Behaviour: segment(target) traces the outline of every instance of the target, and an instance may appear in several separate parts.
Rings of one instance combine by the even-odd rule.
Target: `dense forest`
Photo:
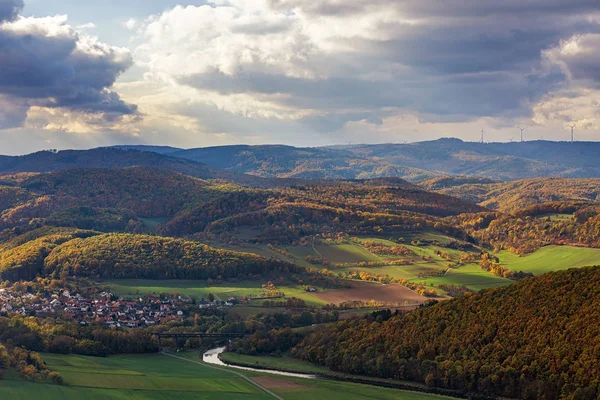
[[[467,295],[382,321],[365,319],[340,322],[335,326],[317,331],[309,335],[291,351],[296,356],[336,371],[379,377],[422,382],[428,385],[501,396],[529,399],[596,399],[600,389],[600,266],[547,274],[537,277],[522,280],[512,286]]]
[[[241,279],[257,276],[271,271],[292,272],[299,270],[294,265],[252,254],[217,249],[195,242],[178,239],[138,234],[102,234],[90,230],[42,228],[10,239],[0,247],[0,278],[4,280],[30,280],[38,276],[48,276],[61,277],[78,276],[112,278],[183,279],[210,279],[217,280],[234,278]]]
[[[0,278],[3,280],[29,280],[34,278],[43,272],[43,267],[46,257],[51,253],[53,249],[60,245],[76,238],[85,238],[96,234],[95,232],[82,230],[70,229],[62,229],[43,228],[9,239],[0,248]]]
[[[80,276],[110,278],[179,279],[222,279],[254,277],[272,271],[295,272],[296,266],[273,259],[268,259],[252,254],[217,249],[195,242],[163,237],[127,234],[105,234],[82,239],[74,239],[54,248],[44,261],[44,275],[59,277]]]

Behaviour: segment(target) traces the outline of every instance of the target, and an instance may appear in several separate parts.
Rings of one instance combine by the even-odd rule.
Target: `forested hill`
[[[44,225],[81,228],[107,232],[157,232],[170,236],[185,236],[212,230],[221,233],[232,233],[242,227],[250,227],[268,237],[286,238],[288,233],[294,238],[300,233],[313,234],[335,231],[377,230],[381,226],[402,226],[435,225],[441,217],[485,210],[480,206],[441,194],[429,192],[398,178],[379,179],[366,181],[337,181],[319,182],[315,185],[304,185],[267,189],[250,188],[222,181],[206,181],[170,171],[152,167],[131,167],[122,169],[74,169],[38,174],[20,174],[4,177],[4,185],[0,184],[0,229],[33,229]]]
[[[509,211],[541,204],[546,202],[567,201],[573,201],[596,202],[600,200],[600,178],[538,178],[504,182],[497,182],[480,178],[458,177],[446,177],[428,180],[420,183],[422,187],[479,204],[488,208]]]
[[[170,153],[174,156],[203,163],[232,171],[266,177],[317,179],[366,179],[384,177],[398,177],[414,181],[430,178],[440,174],[436,172],[428,171],[422,167],[417,168],[394,164],[371,158],[360,157],[352,154],[347,151],[333,148],[298,148],[290,146],[276,145],[248,146],[244,144],[235,146],[224,146],[193,149]]]
[[[89,150],[67,150],[58,152],[48,151],[41,151],[27,155],[10,157],[6,156],[0,157],[0,175],[21,172],[50,172],[78,168],[122,168],[136,166],[146,166],[159,168],[184,174],[201,179],[222,179],[246,185],[260,187],[273,186],[269,181],[261,178],[225,170],[200,163],[153,152],[113,148],[98,148]]]
[[[415,182],[448,175],[478,176],[495,180],[510,180],[556,176],[576,178],[600,177],[600,167],[597,162],[597,156],[600,152],[600,142],[563,142],[535,141],[520,143],[484,143],[464,142],[458,139],[441,139],[433,141],[401,144],[354,145],[307,148],[278,145],[264,145],[252,146],[242,145],[210,147],[184,150],[165,146],[119,146],[82,151],[40,152],[18,157],[0,156],[0,173],[21,172],[45,172],[71,168],[117,168],[138,165],[148,165],[167,169],[204,179],[225,179],[256,187],[270,187],[296,183],[288,179],[366,179],[386,177],[398,177]],[[287,179],[282,181],[272,181],[258,177]]]
[[[573,143],[545,141],[540,140],[521,143],[486,143],[464,142],[458,139],[441,139],[433,141],[404,144],[383,144],[342,147],[351,154],[365,158],[376,158],[391,164],[437,171],[449,175],[479,176],[499,180],[509,180],[529,178],[557,176],[579,178],[600,177],[600,167],[596,160],[600,150],[600,142],[577,142]]]
[[[546,274],[523,280],[511,286],[467,295],[382,322],[366,319],[341,322],[334,326],[311,334],[292,352],[297,356],[332,369],[349,373],[422,382],[427,385],[522,399],[596,399],[600,392],[600,266]]]
[[[309,148],[275,145],[210,147],[177,151],[168,154],[232,171],[265,177],[306,178],[318,179],[329,178],[345,179],[387,177],[399,177],[412,181],[418,181],[444,175],[462,175],[486,177],[496,180],[510,180],[541,177],[558,176],[579,178],[600,177],[600,167],[597,162],[597,156],[600,152],[600,142],[555,142],[539,140],[521,143],[484,143],[464,142],[458,139],[441,139],[433,141],[399,144],[355,145]],[[138,147],[151,152],[153,147]]]
[[[10,240],[0,246],[0,279],[4,280],[33,279],[37,276],[65,277],[80,276],[99,278],[188,279],[240,279],[249,278],[276,271],[283,272],[296,271],[297,267],[291,264],[251,254],[213,248],[196,242],[164,237],[129,234],[100,234],[96,232],[64,228],[58,229],[44,228]]]

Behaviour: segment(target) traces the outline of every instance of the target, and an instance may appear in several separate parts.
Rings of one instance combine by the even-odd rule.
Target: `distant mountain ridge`
[[[414,182],[449,175],[477,176],[497,180],[510,180],[556,176],[575,178],[589,178],[600,177],[600,166],[597,161],[600,153],[600,142],[571,142],[532,141],[521,143],[485,143],[465,142],[459,139],[448,138],[431,141],[402,144],[371,144],[302,148],[280,145],[240,145],[209,147],[174,151],[167,153],[171,156],[198,162],[235,172],[270,178],[343,179],[365,179],[387,177],[398,177]],[[153,146],[135,146],[138,151],[155,151]]]
[[[324,179],[366,179],[386,177],[398,177],[413,181],[431,178],[440,174],[420,168],[397,165],[371,158],[354,155],[345,150],[331,147],[309,148],[300,148],[282,145],[263,145],[257,146],[235,145],[192,149],[171,153],[171,155],[229,170],[269,178]]]
[[[262,178],[229,171],[204,164],[180,158],[172,157],[152,151],[141,151],[134,149],[104,148],[98,148],[87,150],[42,151],[22,156],[0,156],[0,174],[5,174],[25,172],[52,172],[78,168],[123,168],[137,166],[155,167],[183,174],[202,179],[222,179],[250,186],[263,187],[272,186],[267,180]]]

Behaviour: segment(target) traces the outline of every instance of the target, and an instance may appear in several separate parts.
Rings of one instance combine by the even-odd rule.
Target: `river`
[[[209,350],[203,354],[203,361],[210,364],[244,370],[251,371],[268,373],[278,375],[301,378],[308,379],[315,379],[318,377],[316,375],[296,373],[292,373],[269,369],[244,367],[235,365],[228,364],[219,359],[219,355],[225,351],[227,347],[220,347]]]

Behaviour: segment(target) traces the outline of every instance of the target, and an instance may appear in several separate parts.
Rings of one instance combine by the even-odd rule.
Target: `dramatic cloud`
[[[591,83],[600,86],[600,34],[583,34],[574,36],[566,40],[562,41],[560,45],[545,52],[545,56],[550,62],[560,66],[570,79],[577,81],[583,81],[582,84]]]
[[[132,58],[128,50],[103,44],[96,39],[78,32],[68,25],[66,16],[60,16],[41,18],[26,18],[16,16],[17,12],[23,5],[21,1],[9,0],[0,0],[0,15],[3,19],[0,29],[0,110],[0,128],[14,127],[23,125],[28,111],[31,107],[58,108],[71,112],[85,114],[89,113],[99,115],[104,122],[109,123],[125,115],[134,115],[138,112],[136,106],[123,101],[116,92],[109,89],[115,82],[118,76],[132,65]]]
[[[583,77],[595,79],[597,60],[596,41],[598,5],[596,0],[577,0],[567,3],[561,0],[511,0],[500,2],[469,0],[388,1],[326,0],[214,0],[203,6],[177,7],[149,20],[145,27],[142,45],[136,51],[137,60],[150,71],[147,77],[175,87],[187,86],[196,89],[197,96],[187,97],[189,101],[215,106],[226,113],[246,115],[251,125],[253,118],[274,117],[305,125],[307,130],[330,133],[356,121],[380,122],[395,115],[415,114],[421,121],[442,122],[472,121],[481,118],[513,120],[531,118],[533,107],[550,92],[564,89],[568,79]],[[578,41],[578,53],[569,52],[569,39]],[[240,108],[241,96],[253,100]]]
[[[489,140],[508,140],[518,132],[514,126],[527,126],[528,137],[563,139],[568,125],[577,124],[579,138],[592,139],[600,126],[600,9],[597,0],[250,0],[194,0],[195,5],[175,6],[176,0],[156,0],[151,8],[125,6],[115,11],[107,5],[105,12],[112,18],[94,19],[94,15],[80,15],[76,20],[99,25],[93,31],[110,43],[112,27],[114,43],[126,43],[133,51],[108,45],[84,33],[93,25],[69,26],[65,17],[20,18],[21,0],[0,0],[0,89],[0,126],[62,133],[56,137],[68,144],[86,142],[91,133],[118,140],[163,143],[186,146],[237,143],[286,143],[302,145],[432,139],[441,136],[457,136],[467,140],[478,139],[483,127]],[[57,12],[69,13],[67,0],[58,0]]]

